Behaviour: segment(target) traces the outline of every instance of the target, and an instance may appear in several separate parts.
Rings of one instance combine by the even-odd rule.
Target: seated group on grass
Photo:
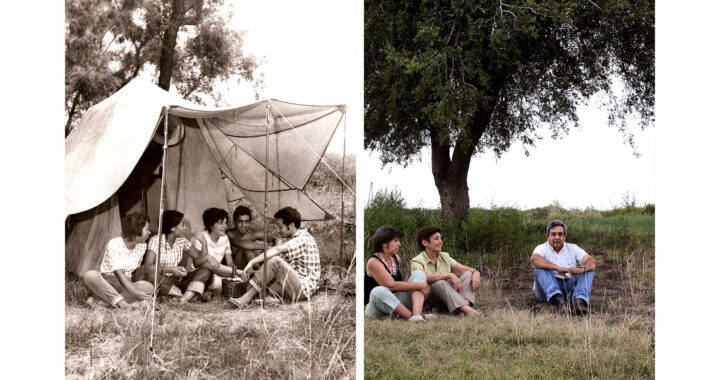
[[[400,269],[401,259],[399,255],[401,231],[388,225],[377,229],[373,237],[374,255],[367,260],[364,282],[365,294],[365,316],[378,317],[389,315],[401,317],[414,322],[420,322],[437,317],[433,314],[423,313],[423,309],[459,315],[475,315],[480,313],[474,308],[476,292],[480,285],[480,275],[477,270],[459,263],[446,252],[442,252],[442,237],[440,228],[432,226],[421,227],[416,236],[419,254],[410,260],[410,277],[405,281]],[[548,224],[546,231],[548,241],[535,249],[531,257],[535,278],[533,290],[537,298],[565,311],[565,305],[570,304],[574,313],[585,315],[589,310],[590,294],[596,263],[592,257],[576,245],[565,242],[567,228],[561,221],[555,220]]]
[[[249,229],[252,214],[247,207],[239,206],[234,213],[235,229],[227,230],[228,213],[223,209],[211,208],[204,211],[202,217],[205,229],[193,237],[191,225],[181,212],[169,209],[162,214],[162,232],[145,242],[150,234],[148,216],[141,213],[130,213],[121,219],[122,236],[110,240],[106,247],[99,271],[87,271],[82,277],[93,298],[117,308],[129,308],[133,302],[151,299],[156,280],[160,294],[178,299],[183,304],[198,296],[205,301],[221,292],[222,278],[238,278],[250,283],[244,296],[229,301],[239,307],[246,307],[264,286],[279,296],[291,302],[307,299],[317,290],[320,276],[320,261],[318,248],[314,239],[301,225],[301,214],[292,207],[284,207],[274,214],[274,223],[278,225],[279,235],[266,237],[269,242],[276,242],[263,254],[265,233]],[[132,275],[144,259],[144,280],[132,282]],[[289,239],[283,244],[281,239]]]

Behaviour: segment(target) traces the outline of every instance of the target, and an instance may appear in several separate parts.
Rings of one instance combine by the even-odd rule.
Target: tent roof
[[[260,202],[257,193],[264,192],[264,174],[266,166],[272,175],[270,190],[276,193],[276,205],[293,205],[305,207],[303,219],[322,219],[326,212],[302,191],[324,152],[345,112],[345,105],[320,106],[295,104],[272,99],[240,107],[224,109],[203,109],[144,80],[135,79],[111,96],[89,109],[66,139],[65,174],[66,215],[82,212],[98,205],[114,194],[130,174],[155,134],[162,117],[164,107],[169,106],[171,130],[170,145],[183,138],[186,126],[199,128],[220,169],[254,204]],[[265,137],[269,112],[269,142]],[[265,152],[266,144],[271,145],[269,151]],[[263,172],[263,180],[257,177]]]

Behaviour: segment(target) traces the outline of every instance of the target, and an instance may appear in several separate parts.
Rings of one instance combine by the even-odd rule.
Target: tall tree
[[[643,129],[654,121],[654,5],[653,1],[529,0],[380,1],[365,0],[365,148],[378,151],[383,164],[394,162],[406,165],[419,155],[422,148],[429,144],[432,156],[432,174],[440,196],[443,219],[465,221],[470,213],[467,176],[472,156],[487,151],[493,151],[498,157],[516,142],[522,143],[526,154],[537,138],[539,128],[549,126],[554,138],[578,125],[577,107],[586,103],[593,94],[603,93],[610,123],[623,131],[626,141],[632,146],[632,134],[627,130],[626,119],[629,115],[638,115]],[[613,88],[622,88],[622,94],[615,94]]]
[[[68,116],[65,130],[67,135],[78,118],[88,107],[115,92],[144,70],[154,71],[160,87],[168,90],[172,82],[182,96],[203,104],[206,95],[218,102],[218,98],[213,92],[214,82],[236,76],[239,80],[253,82],[257,91],[262,87],[262,78],[255,73],[260,61],[253,56],[242,51],[243,35],[229,27],[229,16],[223,0],[66,0],[66,111]]]

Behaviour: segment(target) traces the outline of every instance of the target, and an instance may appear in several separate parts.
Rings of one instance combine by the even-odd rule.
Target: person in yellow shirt
[[[422,270],[426,275],[427,282],[430,286],[430,293],[425,303],[426,307],[435,308],[442,312],[446,311],[454,314],[475,315],[480,313],[474,309],[475,293],[480,284],[480,275],[475,269],[461,264],[455,260],[446,252],[441,252],[443,244],[440,227],[426,226],[420,229],[417,234],[417,241],[420,254],[411,260],[411,271]]]

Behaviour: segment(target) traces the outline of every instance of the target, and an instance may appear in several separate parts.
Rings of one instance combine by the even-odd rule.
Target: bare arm
[[[585,266],[585,270],[588,271],[594,271],[596,267],[596,260],[590,255],[588,254],[584,256],[582,260],[582,264]]]
[[[554,264],[537,253],[533,253],[531,257],[531,263],[535,268],[542,269],[548,269],[557,271],[559,273],[570,273],[569,268],[562,267],[558,265]]]
[[[421,282],[415,283],[400,281],[395,281],[391,275],[387,271],[383,265],[379,260],[369,260],[366,267],[367,274],[374,278],[378,284],[387,288],[391,291],[396,292],[401,291],[405,292],[410,291],[423,291],[427,286],[427,282]]]
[[[265,251],[265,255],[261,254],[250,260],[245,268],[246,273],[248,270],[252,271],[252,268],[259,266],[266,259],[268,260],[274,257],[284,253],[289,252],[287,247],[284,243],[283,245],[272,247]]]
[[[264,242],[258,242],[255,240],[264,240],[265,235],[263,231],[253,231],[243,238],[238,237],[233,234],[228,234],[231,244],[234,247],[240,248],[244,250],[261,250],[266,248]],[[266,241],[271,244],[278,237],[273,234],[268,234]]]
[[[214,271],[216,266],[219,265],[214,258],[210,257],[208,253],[206,244],[202,239],[198,239],[202,246],[201,250],[199,250],[193,246],[188,250],[188,254],[193,258],[193,264],[197,267],[203,266],[208,268]]]
[[[239,248],[245,250],[260,250],[265,249],[265,245],[261,242],[254,241],[235,238],[230,239],[232,247]]]
[[[472,272],[471,282],[472,290],[474,291],[478,289],[480,285],[480,275],[478,271],[473,268],[464,265],[456,262],[452,267],[451,270],[457,277],[462,276],[466,272]],[[463,290],[464,286],[460,280],[460,288],[459,292]]]
[[[478,272],[474,269],[466,266],[462,264],[456,262],[452,267],[451,270],[456,276],[460,276],[466,272],[468,271],[473,272]]]
[[[144,269],[150,278],[154,281],[155,271],[155,260],[156,254],[153,250],[149,249],[146,252],[144,261],[145,261]],[[167,274],[171,274],[177,277],[183,277],[187,275],[186,269],[178,266],[161,266],[158,273],[162,275]]]
[[[136,288],[124,274],[123,270],[119,269],[113,272],[115,276],[122,286],[133,296],[138,300],[147,299],[151,298],[151,296],[143,292]],[[129,300],[132,302],[133,300]]]
[[[457,276],[451,272],[447,273],[437,274],[427,274],[426,272],[427,283],[433,283],[440,280],[448,280],[453,278],[453,277],[457,278]]]

